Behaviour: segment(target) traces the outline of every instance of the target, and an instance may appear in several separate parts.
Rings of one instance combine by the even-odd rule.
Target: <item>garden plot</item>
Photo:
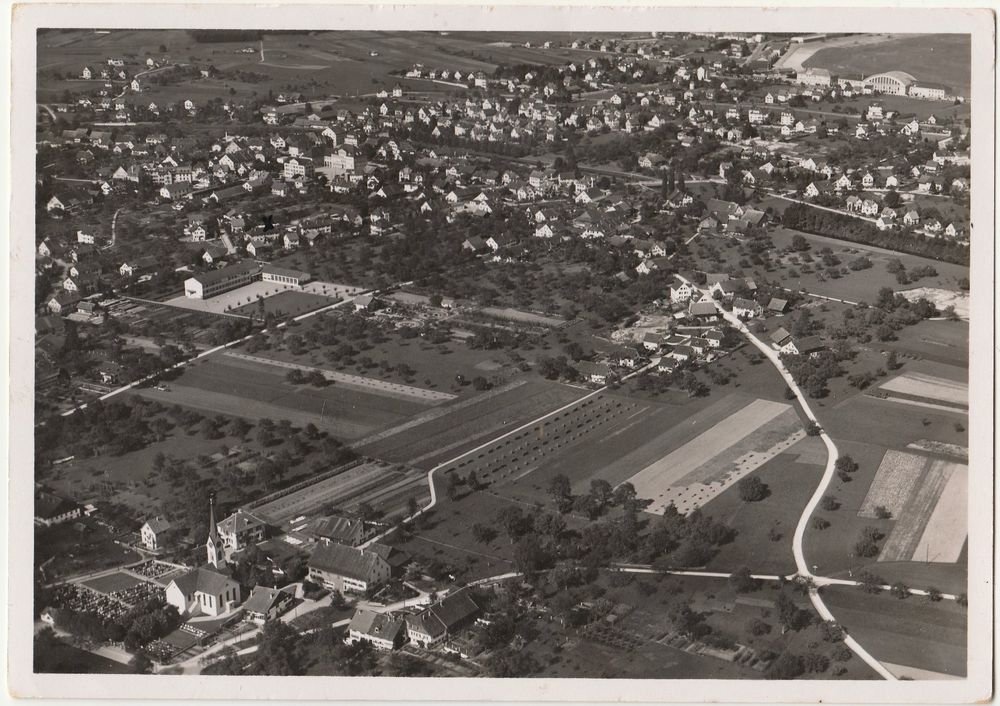
[[[681,512],[687,513],[711,500],[740,479],[802,439],[804,434],[794,409],[787,404],[758,399],[731,414],[701,434],[641,470],[629,479],[640,498],[653,500],[647,512],[662,514],[671,503]]]
[[[941,402],[949,405],[968,408],[968,387],[967,383],[953,381],[942,378],[914,372],[908,372],[893,378],[880,386],[883,391]]]
[[[898,518],[878,558],[879,562],[896,561],[954,562],[958,560],[967,535],[966,505],[967,501],[967,466],[942,460],[921,459],[923,466],[921,475],[909,492],[901,510],[896,514]]]

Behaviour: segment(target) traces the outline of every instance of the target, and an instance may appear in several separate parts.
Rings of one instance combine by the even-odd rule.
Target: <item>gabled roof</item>
[[[397,639],[404,627],[404,621],[384,613],[378,613],[362,608],[356,611],[349,625],[349,631],[355,631],[361,634],[376,638],[393,642]]]
[[[186,596],[199,592],[211,595],[218,595],[224,591],[229,584],[236,584],[229,576],[204,567],[198,567],[172,580],[171,583],[177,585]]]
[[[314,551],[309,561],[309,566],[317,569],[357,580],[371,581],[380,562],[385,563],[385,559],[374,552],[363,550],[337,543],[320,544]]]
[[[283,599],[287,594],[276,588],[261,586],[256,586],[244,605],[245,610],[249,612],[265,614]]]
[[[262,520],[241,509],[218,523],[218,528],[221,533],[226,534],[236,534],[261,525],[265,524]]]
[[[168,521],[160,517],[154,517],[146,521],[145,526],[148,526],[155,534],[170,529],[171,525]]]

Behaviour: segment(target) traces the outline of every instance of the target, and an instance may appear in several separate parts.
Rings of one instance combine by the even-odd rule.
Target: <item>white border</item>
[[[172,698],[229,699],[247,698],[296,699],[460,701],[494,700],[638,702],[687,701],[969,702],[990,699],[992,670],[992,494],[984,491],[992,469],[993,406],[987,381],[993,377],[993,291],[994,163],[986,158],[994,153],[994,75],[995,17],[989,10],[904,8],[835,9],[716,7],[554,7],[532,0],[517,5],[505,4],[484,8],[459,5],[390,6],[344,5],[248,5],[233,3],[214,5],[121,4],[23,5],[13,7],[11,161],[12,200],[10,266],[10,499],[9,672],[9,687],[12,695],[103,699]],[[31,670],[31,543],[16,539],[31,536],[32,479],[34,191],[35,65],[34,32],[38,27],[300,28],[328,26],[335,29],[552,30],[590,32],[724,30],[787,32],[943,32],[972,34],[972,172],[972,287],[970,361],[971,392],[969,426],[972,477],[982,484],[970,496],[969,580],[969,677],[963,681],[907,682],[528,679],[521,680],[366,678],[290,678],[257,677],[32,675]]]

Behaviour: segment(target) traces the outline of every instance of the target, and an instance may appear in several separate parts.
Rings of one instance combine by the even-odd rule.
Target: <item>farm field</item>
[[[896,340],[881,344],[884,348],[904,353],[908,353],[930,361],[943,364],[947,367],[963,369],[961,377],[951,376],[951,379],[968,379],[969,351],[969,322],[957,322],[942,320],[928,320],[902,329],[896,333]],[[943,372],[938,374],[946,376]]]
[[[965,609],[951,601],[932,603],[918,596],[901,600],[886,593],[875,595],[861,593],[855,589],[839,587],[828,587],[823,590],[823,598],[841,625],[878,659],[891,663],[959,677],[965,676],[967,615]]]
[[[547,488],[553,477],[561,473],[569,477],[574,494],[588,492],[591,478],[600,477],[615,486],[626,480],[636,472],[698,435],[701,429],[716,423],[747,403],[749,399],[746,395],[732,394],[716,400],[694,399],[687,405],[623,398],[616,394],[599,396],[592,406],[575,408],[566,413],[559,428],[568,423],[572,430],[560,450],[546,457],[544,463],[533,462],[531,474],[516,473],[497,488],[497,492],[528,502],[548,500]],[[577,433],[573,425],[588,423],[607,403],[604,399],[629,405],[624,413],[619,406],[600,431],[601,444],[574,444],[569,440]]]
[[[669,505],[674,505],[685,515],[714,497],[765,461],[800,439],[801,425],[792,407],[788,405],[764,400],[754,400],[744,407],[718,422],[685,444],[640,470],[629,479],[640,497],[654,500],[646,511],[661,515]]]
[[[878,558],[879,562],[890,561],[915,561],[953,563],[959,560],[967,535],[968,527],[966,514],[968,486],[967,467],[942,460],[929,460],[917,485],[909,489],[901,510]]]
[[[704,505],[701,512],[726,524],[737,532],[734,541],[721,546],[717,555],[709,561],[706,568],[712,571],[732,571],[744,565],[751,567],[755,572],[788,574],[796,570],[792,549],[792,540],[796,524],[803,508],[819,483],[826,461],[826,448],[818,438],[806,437],[761,466],[754,473],[768,489],[768,495],[760,501],[748,503],[739,498],[738,487],[730,487]]]
[[[346,388],[335,384],[321,388],[308,385],[296,385],[287,381],[283,372],[256,368],[248,371],[246,362],[220,356],[214,357],[186,367],[181,376],[169,383],[169,391],[164,392],[151,388],[139,389],[136,394],[167,404],[177,404],[206,412],[228,414],[257,420],[267,418],[274,420],[289,419],[296,427],[311,423],[341,439],[348,440],[361,437],[377,429],[400,421],[424,408],[424,404]]]
[[[405,507],[408,497],[415,497],[418,501],[430,498],[425,473],[411,469],[404,469],[383,462],[373,461],[349,469],[332,477],[264,504],[252,508],[253,513],[267,518],[277,525],[301,515],[314,514],[322,510],[325,514],[352,511],[362,503],[367,503],[377,510],[389,515]]]
[[[49,645],[46,663],[49,673],[84,674],[129,674],[132,670],[128,665],[101,656],[69,644],[61,640],[55,640]]]
[[[250,369],[261,367],[269,371],[274,369],[285,372],[292,370],[298,370],[306,374],[319,371],[330,382],[346,388],[388,397],[431,404],[449,401],[455,399],[456,395],[388,381],[370,377],[351,375],[322,368],[274,360],[264,356],[257,356],[229,351],[222,354],[240,364],[248,364]]]
[[[920,80],[947,84],[959,94],[968,96],[971,78],[969,68],[971,46],[970,37],[956,34],[931,34],[889,38],[879,43],[867,43],[862,46],[851,46],[822,48],[803,62],[803,66],[825,68],[834,73],[867,75],[890,70],[900,70],[911,74]]]
[[[941,402],[950,406],[963,407],[968,408],[968,385],[963,382],[958,382],[917,372],[906,372],[891,379],[880,385],[880,389],[905,396],[921,398]]]
[[[584,390],[534,378],[523,385],[508,388],[496,395],[471,398],[470,404],[456,403],[453,411],[447,406],[439,408],[449,413],[440,414],[435,412],[433,417],[415,426],[406,425],[401,431],[355,447],[359,453],[395,462],[405,462],[427,469],[535,418],[583,396]]]

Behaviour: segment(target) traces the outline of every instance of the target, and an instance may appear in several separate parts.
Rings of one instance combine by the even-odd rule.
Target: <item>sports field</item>
[[[885,41],[868,43],[858,46],[827,47],[821,49],[802,62],[802,66],[825,68],[836,74],[870,74],[893,70],[903,71],[911,74],[919,80],[946,84],[960,95],[969,96],[970,76],[971,40],[969,35],[955,34],[928,34],[897,37],[887,35]]]
[[[861,517],[875,517],[875,507],[883,506],[890,510],[895,522],[878,558],[879,562],[912,561],[951,563],[959,561],[967,535],[968,470],[966,465],[938,459],[932,459],[914,454],[890,450],[886,453],[859,512]]]
[[[277,524],[299,516],[314,513],[322,508],[335,507],[341,511],[351,511],[363,502],[388,515],[406,506],[408,497],[422,499],[429,496],[425,473],[411,469],[400,470],[396,465],[380,462],[372,462],[360,465],[300,490],[251,509],[254,513],[262,516]]]

